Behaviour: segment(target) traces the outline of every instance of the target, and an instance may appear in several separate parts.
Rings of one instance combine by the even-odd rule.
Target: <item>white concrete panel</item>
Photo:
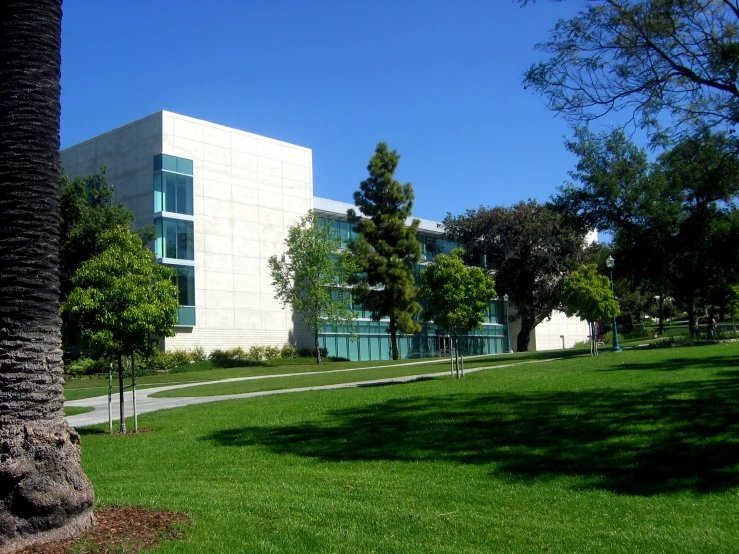
[[[208,309],[220,309],[224,308],[231,309],[234,307],[234,293],[231,291],[207,290],[205,294],[205,299],[204,306]]]
[[[288,222],[287,215],[289,213],[305,215],[310,208],[310,203],[309,199],[290,197],[285,196],[283,208],[287,213],[285,214],[285,226],[289,226],[293,225],[293,222]]]
[[[78,163],[78,156],[79,146],[73,146],[66,149],[62,150],[60,154],[61,160],[62,165],[67,172],[69,176],[77,175],[76,171],[76,167]]]
[[[287,163],[283,162],[282,167],[282,175],[284,179],[288,179],[305,183],[307,179],[307,171],[305,167]]]
[[[234,310],[228,309],[211,309],[203,308],[197,310],[198,326],[199,327],[214,329],[234,329]]]
[[[233,204],[234,215],[232,231],[234,238],[242,238],[254,240],[259,238],[258,208],[239,204]]]
[[[205,246],[204,250],[206,253],[225,254],[232,255],[232,238],[229,236],[212,235],[207,233],[205,235]]]
[[[239,329],[252,330],[261,329],[261,321],[262,323],[261,311],[241,309],[234,309],[235,317],[235,327]]]
[[[206,293],[212,290],[229,291],[234,291],[234,275],[231,273],[224,273],[213,271],[206,269],[205,274],[205,283]]]
[[[84,142],[79,145],[77,150],[78,162],[81,163],[94,159],[96,156],[96,140],[89,140]]]
[[[255,311],[261,310],[261,296],[259,293],[241,292],[234,292],[233,303],[233,307],[238,310],[240,308]]]
[[[205,252],[203,258],[205,267],[207,271],[228,272],[233,273],[234,266],[233,263],[233,256],[226,254],[214,254],[216,253]]]
[[[230,165],[226,165],[214,163],[204,160],[203,177],[205,180],[216,181],[231,184],[231,169]]]
[[[192,141],[196,141],[202,143],[204,136],[202,124],[187,120],[175,117],[173,124],[173,132],[176,137],[181,138],[188,139]]]
[[[258,139],[257,146],[258,150],[257,152],[260,157],[270,158],[281,161],[281,145],[268,140],[262,139]]]
[[[282,304],[279,300],[275,298],[274,291],[274,287],[273,288],[270,283],[270,289],[262,289],[263,291],[261,295],[261,307],[263,311],[281,312],[285,309]]]
[[[238,292],[259,293],[261,292],[260,283],[260,275],[240,274],[233,274],[233,290]]]
[[[236,150],[231,150],[231,162],[234,169],[238,169],[250,171],[256,173],[258,170],[258,156],[254,154],[243,152]],[[255,177],[254,181],[256,181]]]
[[[231,220],[223,217],[217,217],[210,215],[203,216],[202,221],[196,221],[195,223],[198,227],[202,226],[202,232],[211,235],[216,235],[220,237],[231,237],[233,233],[232,228]]]
[[[231,147],[231,133],[227,130],[207,125],[203,126],[203,141],[208,144],[230,149]]]
[[[197,198],[199,196],[203,196],[204,190],[204,181],[195,170],[193,170],[195,174],[193,178],[193,196]]]
[[[303,166],[305,166],[306,160],[306,151],[302,149],[295,148],[283,145],[281,148],[281,160],[288,163]]]
[[[282,330],[286,328],[288,320],[286,312],[266,312],[262,311],[262,323],[261,328],[265,330]]]
[[[229,201],[210,198],[206,197],[203,198],[203,206],[204,214],[216,214],[221,218],[232,218],[231,204]]]
[[[261,226],[269,226],[283,228],[283,213],[281,210],[277,210],[273,209],[260,207],[259,210],[259,216],[258,221]]]
[[[228,148],[205,143],[204,146],[204,160],[207,162],[215,163],[228,166],[231,166],[231,150]]]
[[[176,156],[192,160],[203,160],[204,152],[203,142],[177,136],[174,136],[171,141],[172,145],[170,151],[168,148],[164,150],[165,153]]]
[[[258,206],[258,189],[252,187],[240,186],[233,184],[231,191],[231,199],[234,204],[242,204],[254,206]],[[237,208],[234,208],[234,214],[238,214],[239,212]]]
[[[147,139],[151,137],[161,137],[162,133],[162,127],[163,123],[162,114],[161,112],[140,120],[135,123],[136,129],[136,135],[139,140]]]
[[[262,190],[258,190],[258,203],[261,208],[267,208],[279,211],[284,211],[284,201],[282,193]]]
[[[305,182],[296,181],[288,179],[283,179],[283,193],[287,196],[307,199],[311,200],[312,196],[311,194],[308,194],[309,188]]]
[[[80,161],[76,166],[76,170],[74,172],[75,175],[80,176],[86,176],[91,175],[97,173],[99,168],[96,164],[96,160],[93,158],[84,161]],[[115,180],[111,180],[111,182],[116,182]]]
[[[257,138],[254,136],[239,132],[231,132],[231,146],[232,150],[240,152],[254,154],[254,155],[258,154]]]
[[[197,254],[205,252],[205,244],[204,233],[200,232],[194,232],[194,249]],[[198,258],[196,255],[196,264],[202,264],[203,262],[202,257]]]
[[[115,141],[113,136],[108,135],[98,138],[96,141],[96,153],[98,166],[109,168],[109,169],[114,167],[116,163],[115,156]]]
[[[260,173],[258,175],[257,187],[261,190],[265,190],[273,192],[282,192],[282,185],[283,181],[281,177],[278,177],[271,175]]]
[[[255,257],[233,256],[234,273],[242,274],[258,275],[263,271],[267,271],[267,264],[265,260]]]
[[[282,177],[282,163],[277,160],[265,157],[258,157],[258,173],[263,174],[271,175],[277,177]]]
[[[251,188],[258,188],[258,172],[232,167],[232,183],[235,185]]]
[[[161,139],[157,136],[153,136],[148,138],[140,139],[137,143],[137,158],[150,158],[151,168],[153,174],[153,156],[161,152]]]
[[[260,253],[260,244],[258,240],[243,239],[239,238],[234,238],[232,247],[234,256],[239,256],[249,258],[258,258]]]
[[[166,153],[168,154],[176,151],[175,142],[175,138],[173,134],[169,133],[162,134],[162,153]],[[180,157],[186,157],[185,155]]]
[[[218,181],[214,181],[209,179],[204,179],[203,194],[204,197],[230,202],[232,201],[232,188],[231,184]],[[223,214],[212,214],[214,215],[218,215],[222,217],[226,217]],[[212,212],[205,212],[210,215]]]
[[[169,112],[162,112],[162,133],[165,134],[174,135],[174,122],[175,118],[173,114]]]

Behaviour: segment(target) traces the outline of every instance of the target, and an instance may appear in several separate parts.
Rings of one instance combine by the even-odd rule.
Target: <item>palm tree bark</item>
[[[59,156],[61,0],[5,0],[0,25],[0,552],[10,552],[34,542],[72,536],[85,530],[92,521],[93,490],[80,466],[80,437],[63,419],[63,403],[59,307],[58,248],[60,191]]]

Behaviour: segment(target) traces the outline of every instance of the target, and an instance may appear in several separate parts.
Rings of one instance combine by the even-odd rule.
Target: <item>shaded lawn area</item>
[[[285,365],[275,362],[265,365],[237,368],[215,368],[137,377],[137,386],[141,389],[159,386],[210,381],[233,378],[317,372],[326,373],[348,369],[361,369],[366,368],[370,371],[377,367],[409,365],[409,369],[403,369],[380,374],[395,376],[444,371],[450,366],[447,359],[432,358],[427,360],[374,361],[368,362],[332,362],[319,366],[313,362],[297,365],[289,361]],[[549,359],[582,355],[584,350],[569,350],[549,352],[535,352],[510,355],[494,355],[471,359],[465,362],[465,367],[476,367],[482,365],[496,365],[522,361]],[[68,379],[64,387],[65,400],[75,400],[109,394],[107,378],[88,377],[77,379]],[[361,379],[352,377],[347,379],[329,380],[329,382],[348,382]],[[117,375],[114,373],[114,392],[118,390]],[[269,390],[272,385],[262,387],[248,390]],[[283,384],[274,388],[291,388]],[[126,379],[126,384],[130,384],[131,379]],[[180,392],[180,396],[190,396]],[[198,363],[199,368],[204,363]],[[198,396],[203,393],[193,393]],[[419,361],[425,362],[419,365]]]
[[[103,427],[83,429],[83,467],[94,482],[98,503],[131,504],[192,513],[195,521],[188,541],[161,545],[157,552],[405,552],[414,553],[571,552],[739,552],[739,348],[736,344],[606,354],[583,365],[579,359],[499,369],[473,374],[461,382],[445,378],[400,385],[302,393],[199,405],[140,416],[140,424],[154,431],[137,437],[98,434]]]

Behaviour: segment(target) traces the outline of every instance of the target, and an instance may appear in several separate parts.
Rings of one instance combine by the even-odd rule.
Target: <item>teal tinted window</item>
[[[195,311],[195,307],[181,307],[178,312],[178,325],[185,326],[195,326],[196,322]]]
[[[159,172],[154,174],[154,209],[155,213],[165,211],[189,215],[193,215],[193,178],[190,176],[166,172]]]
[[[195,306],[195,300],[194,267],[190,266],[168,265],[177,272],[176,273],[174,281],[179,291],[179,302],[181,306]]]
[[[168,258],[190,260],[194,260],[194,239],[193,222],[166,218],[157,218],[155,222],[157,237],[155,241],[155,255],[159,258]]]
[[[191,175],[193,174],[193,164],[192,160],[181,158],[176,158],[176,172]]]

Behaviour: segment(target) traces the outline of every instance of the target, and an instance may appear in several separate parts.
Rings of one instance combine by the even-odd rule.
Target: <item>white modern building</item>
[[[292,344],[311,347],[313,339],[300,323],[300,319],[275,300],[267,258],[284,252],[284,240],[290,227],[311,208],[332,221],[344,241],[351,236],[350,226],[345,222],[348,204],[314,197],[311,149],[173,113],[161,111],[61,151],[62,166],[70,177],[93,174],[105,166],[110,182],[117,187],[115,199],[134,211],[134,226],[155,225],[158,237],[153,247],[158,261],[177,269],[181,308],[176,336],[165,339],[165,349],[202,347],[206,349]],[[340,329],[324,328],[321,339],[330,354],[355,359],[388,359],[390,342],[383,322],[374,322],[357,306],[359,340],[354,341]],[[540,325],[532,336],[532,346],[542,349],[569,347],[586,338],[587,324],[556,315],[550,323]],[[484,329],[467,338],[471,353],[504,352],[506,335],[502,301],[493,302]],[[445,333],[429,323],[421,334],[402,338],[399,345],[403,356],[436,356],[445,346]],[[426,259],[453,246],[444,239],[437,222],[422,220],[419,233]]]

